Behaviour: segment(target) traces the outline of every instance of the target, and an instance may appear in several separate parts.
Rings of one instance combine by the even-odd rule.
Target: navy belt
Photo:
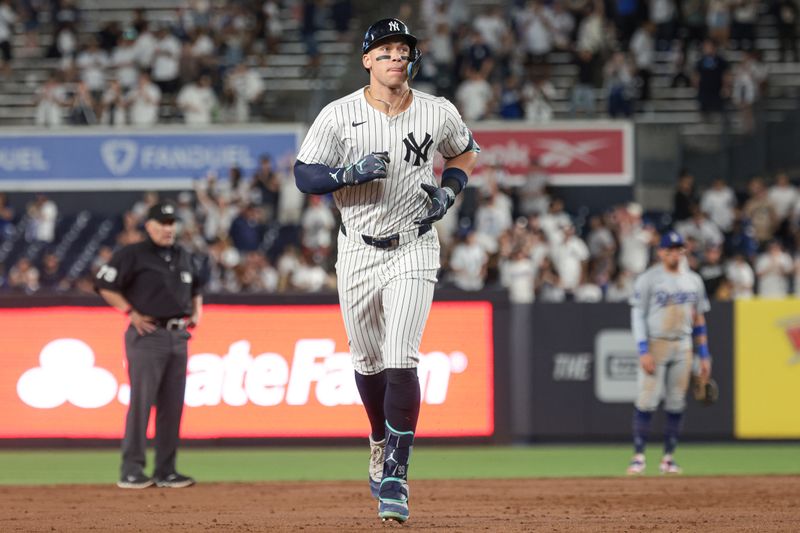
[[[397,247],[423,235],[432,229],[431,224],[423,224],[418,226],[415,230],[410,230],[405,232],[397,233],[384,237],[376,237],[360,234],[361,240],[366,244],[377,248],[388,249]],[[344,236],[348,236],[346,228],[343,224],[340,229]]]

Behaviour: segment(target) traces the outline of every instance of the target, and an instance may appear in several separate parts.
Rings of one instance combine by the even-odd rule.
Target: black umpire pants
[[[131,389],[130,402],[126,420],[125,434],[122,444],[122,459],[121,476],[142,474],[145,466],[146,434],[152,405],[156,406],[155,465],[152,477],[163,478],[175,472],[176,453],[179,440],[179,431],[184,403],[188,354],[187,341],[191,336],[185,329],[169,330],[160,327],[152,333],[140,336],[132,325],[125,333],[126,352]]]

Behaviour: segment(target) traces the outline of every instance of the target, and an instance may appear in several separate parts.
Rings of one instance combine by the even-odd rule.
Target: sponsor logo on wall
[[[553,380],[558,382],[571,381],[585,382],[591,380],[591,366],[593,357],[591,353],[556,353],[553,358]]]
[[[595,395],[601,401],[608,403],[630,403],[635,400],[637,393],[636,385],[638,364],[638,355],[635,349],[635,343],[631,331],[626,329],[608,329],[599,331],[595,339]]]

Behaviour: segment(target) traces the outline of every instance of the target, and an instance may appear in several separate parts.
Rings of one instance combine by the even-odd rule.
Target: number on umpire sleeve
[[[111,267],[107,265],[103,265],[99,270],[97,274],[97,278],[105,280],[106,282],[113,283],[117,276],[118,272],[116,268]]]

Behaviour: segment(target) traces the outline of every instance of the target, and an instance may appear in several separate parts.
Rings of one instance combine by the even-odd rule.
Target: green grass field
[[[566,477],[602,477],[623,475],[631,453],[629,445],[570,445],[427,447],[415,447],[410,475],[416,479]],[[235,482],[310,480],[362,480],[366,477],[367,447],[361,448],[253,448],[219,449],[184,448],[178,454],[178,468],[203,482],[220,481]],[[110,450],[0,450],[0,485],[24,485],[78,483],[114,483],[118,477],[119,451]],[[688,475],[800,474],[800,444],[735,443],[731,444],[687,444],[680,447],[676,458]],[[656,475],[660,451],[655,444],[648,453],[648,474]],[[147,463],[152,466],[152,454]]]

